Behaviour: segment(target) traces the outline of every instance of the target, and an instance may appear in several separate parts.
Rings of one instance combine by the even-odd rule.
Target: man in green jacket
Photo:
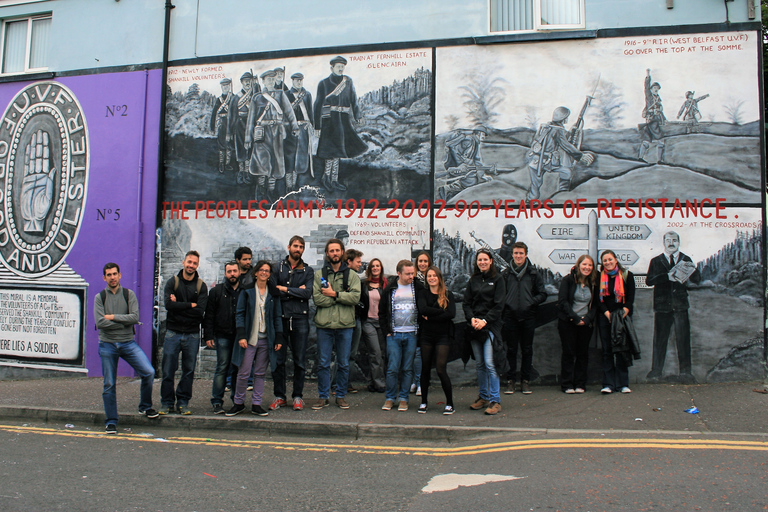
[[[336,394],[336,404],[342,409],[348,409],[349,405],[345,398],[348,389],[349,369],[349,357],[351,346],[352,333],[355,326],[355,307],[360,298],[361,290],[360,280],[356,272],[352,272],[343,259],[345,249],[342,241],[335,238],[327,241],[325,248],[325,264],[320,272],[314,272],[313,298],[316,308],[314,320],[317,328],[318,366],[318,385],[319,399],[311,406],[315,411],[330,405],[330,365],[334,346],[336,351],[337,361]]]

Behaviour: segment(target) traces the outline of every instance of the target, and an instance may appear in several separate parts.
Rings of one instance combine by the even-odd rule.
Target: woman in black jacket
[[[567,394],[584,393],[586,388],[588,361],[588,349],[593,330],[596,313],[595,286],[597,279],[597,273],[593,258],[587,254],[580,256],[571,272],[561,280],[558,303],[558,330],[561,341],[561,390]]]
[[[607,394],[617,391],[624,393],[631,393],[629,386],[628,366],[622,355],[614,354],[611,338],[611,322],[613,315],[619,314],[624,318],[632,315],[635,292],[634,274],[623,268],[613,251],[607,250],[601,254],[602,270],[600,274],[599,287],[599,300],[597,304],[598,314],[598,326],[602,348],[603,386],[600,393]]]
[[[379,324],[379,303],[387,282],[384,272],[382,262],[377,258],[373,258],[369,263],[366,270],[366,278],[361,284],[361,297],[359,306],[362,325],[362,339],[368,350],[370,370],[370,382],[368,386],[368,391],[380,393],[385,391],[385,378],[386,366],[384,362],[384,354],[386,354],[386,338]]]
[[[497,272],[491,253],[485,249],[480,249],[476,256],[475,270],[467,285],[464,296],[463,307],[467,325],[467,337],[470,341],[477,364],[477,374],[479,389],[479,398],[469,407],[474,410],[485,409],[485,414],[494,415],[501,411],[499,375],[505,374],[509,366],[506,360],[503,342],[501,336],[501,315],[506,294],[506,288],[503,277]]]
[[[426,413],[428,406],[428,393],[432,362],[436,357],[436,370],[446,397],[446,405],[442,414],[449,415],[454,413],[451,381],[447,373],[447,365],[453,333],[453,320],[456,312],[455,301],[452,294],[446,287],[440,269],[431,265],[426,272],[426,287],[417,291],[417,306],[420,317],[419,328],[419,343],[421,350],[423,361],[420,387],[422,391],[421,404],[418,409],[418,413]]]

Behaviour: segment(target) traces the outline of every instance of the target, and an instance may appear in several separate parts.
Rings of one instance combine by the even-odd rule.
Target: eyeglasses
[[[256,272],[260,272],[269,273],[272,271],[269,269],[260,269]]]

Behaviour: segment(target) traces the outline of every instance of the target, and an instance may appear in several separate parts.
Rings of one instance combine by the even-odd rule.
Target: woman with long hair
[[[426,278],[426,272],[433,264],[432,258],[429,252],[425,251],[420,251],[417,255],[415,262],[416,272],[414,279],[414,285],[417,292],[427,287]],[[422,367],[423,363],[420,345],[418,346],[414,357],[413,370],[414,379],[410,389],[411,394],[415,392],[418,397],[422,395],[421,383]]]
[[[442,414],[449,415],[454,412],[451,380],[447,373],[447,366],[453,329],[453,319],[456,313],[455,301],[452,294],[446,287],[441,271],[436,266],[430,266],[426,272],[426,279],[427,287],[417,292],[417,305],[420,317],[419,334],[419,341],[422,357],[421,392],[421,404],[418,409],[418,413],[426,413],[428,406],[428,393],[433,359],[436,359],[436,370],[446,397],[446,405]]]
[[[561,341],[561,390],[567,394],[584,393],[586,389],[588,362],[588,350],[593,331],[596,313],[595,286],[597,279],[597,273],[594,261],[590,255],[585,254],[580,256],[569,274],[561,280],[558,303],[558,330]]]
[[[506,288],[504,280],[497,271],[490,251],[481,248],[477,253],[473,274],[468,283],[464,295],[463,308],[467,324],[467,337],[470,341],[473,353],[476,360],[479,395],[477,400],[469,407],[474,410],[485,409],[485,414],[494,415],[501,411],[500,398],[500,384],[499,375],[505,374],[509,366],[506,360],[501,333],[501,315],[506,294]]]
[[[252,401],[252,414],[266,417],[268,413],[262,406],[266,372],[270,351],[279,351],[282,345],[282,333],[283,327],[281,301],[269,294],[267,284],[272,272],[271,263],[261,259],[253,268],[255,279],[254,287],[243,290],[239,296],[236,314],[236,337],[238,341],[233,350],[232,363],[239,367],[233,400],[234,404],[225,416],[234,416],[244,411],[245,407],[244,403],[248,379],[254,366]]]
[[[597,303],[598,315],[598,326],[602,348],[603,386],[600,393],[607,394],[617,391],[624,393],[631,393],[627,363],[622,355],[614,354],[611,337],[611,323],[614,315],[620,315],[624,318],[632,315],[635,292],[634,274],[624,269],[613,251],[607,250],[600,255],[602,269],[597,289],[599,297]]]
[[[385,374],[384,355],[386,351],[386,338],[379,325],[379,305],[382,295],[387,283],[382,262],[377,258],[373,258],[369,263],[365,272],[365,278],[361,285],[361,316],[363,320],[362,327],[362,339],[368,349],[370,372],[370,382],[367,389],[371,392],[385,392]]]

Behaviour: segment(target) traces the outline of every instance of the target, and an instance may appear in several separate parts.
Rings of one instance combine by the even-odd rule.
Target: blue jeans
[[[104,424],[118,424],[118,417],[116,395],[116,375],[119,358],[122,357],[134,370],[141,379],[139,411],[144,411],[152,407],[152,386],[155,373],[148,359],[134,339],[130,341],[117,343],[99,342],[99,354],[102,362],[103,384],[103,401],[106,419]]]
[[[222,338],[215,338],[215,347],[217,358],[217,362],[213,378],[211,401],[211,405],[223,405],[224,399],[225,388],[228,375],[231,371],[231,360],[233,348],[235,343],[234,339]]]
[[[492,334],[489,334],[489,337],[483,342],[472,340],[471,344],[474,356],[476,360],[476,367],[480,398],[493,402],[500,403],[500,382],[493,359]]]
[[[291,348],[294,368],[293,375],[293,387],[292,398],[303,397],[303,390],[305,381],[306,359],[306,349],[309,331],[309,320],[307,316],[303,317],[283,318],[284,343],[279,351],[270,350],[269,354],[273,381],[275,398],[281,398],[286,399],[286,364],[288,344]]]
[[[200,343],[200,337],[198,332],[190,333],[183,333],[167,330],[163,347],[162,370],[163,375],[161,385],[161,401],[163,408],[171,408],[175,405],[186,407],[191,399],[194,374]],[[182,374],[174,394],[174,376],[178,366],[179,353],[181,353],[182,369]]]
[[[420,387],[422,368],[422,363],[421,350],[419,346],[417,346],[415,352],[413,362],[413,375],[412,384],[416,384],[417,387]]]
[[[317,328],[318,359],[318,391],[320,399],[329,399],[330,393],[330,367],[332,356],[332,352],[335,346],[337,358],[336,391],[337,399],[345,397],[348,389],[349,367],[349,358],[353,328],[333,329]]]
[[[416,349],[417,336],[416,332],[399,333],[395,332],[387,336],[386,340],[387,344],[387,354],[388,362],[386,378],[386,390],[385,399],[395,401],[398,396],[398,377],[399,379],[399,400],[408,402],[410,385],[413,381],[413,362]]]

